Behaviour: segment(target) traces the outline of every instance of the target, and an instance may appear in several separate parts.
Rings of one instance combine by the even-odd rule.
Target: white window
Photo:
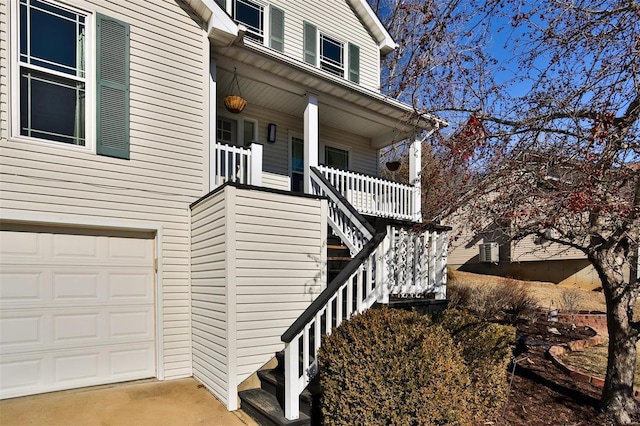
[[[321,33],[320,36],[320,68],[326,71],[341,77],[344,77],[344,44],[337,40]]]
[[[11,66],[10,70],[11,90],[11,136],[29,141],[45,141],[64,146],[95,148],[96,154],[125,159],[130,159],[130,74],[129,70],[130,32],[129,24],[101,14],[76,9],[52,0],[11,0]]]
[[[238,120],[220,116],[217,119],[217,141],[224,144],[246,146],[257,140],[257,130],[258,126],[256,121],[245,118]]]
[[[229,118],[219,117],[217,120],[217,140],[219,143],[223,143],[231,145],[235,145],[238,141],[237,134],[237,121]]]
[[[349,152],[347,150],[329,146],[325,146],[324,151],[324,161],[325,165],[333,167],[338,169],[345,170],[349,170]]]
[[[262,4],[249,0],[235,0],[233,4],[233,16],[235,20],[243,24],[247,27],[247,31],[246,36],[255,40],[261,43],[264,43],[264,7]]]
[[[48,2],[33,0],[20,0],[16,37],[19,45],[18,64],[18,90],[19,116],[17,120],[18,135],[82,146],[87,144],[87,93],[89,83],[87,77],[87,14]]]

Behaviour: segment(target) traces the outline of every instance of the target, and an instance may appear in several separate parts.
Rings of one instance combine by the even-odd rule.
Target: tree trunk
[[[613,417],[617,424],[631,424],[640,412],[640,407],[634,397],[633,388],[637,352],[638,332],[632,324],[633,307],[635,303],[635,291],[632,291],[633,285],[624,281],[621,269],[610,265],[620,264],[610,259],[599,258],[600,262],[593,262],[602,280],[607,306],[607,324],[609,336],[607,372],[601,402],[602,408]]]

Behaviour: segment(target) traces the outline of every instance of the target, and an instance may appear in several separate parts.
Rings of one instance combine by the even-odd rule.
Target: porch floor
[[[148,380],[63,391],[4,400],[0,401],[0,422],[3,426],[16,425],[180,425],[258,425],[240,410],[234,413],[228,411],[216,398],[193,378],[168,381]]]

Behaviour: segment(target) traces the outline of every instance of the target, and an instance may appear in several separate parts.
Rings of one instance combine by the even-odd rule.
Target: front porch
[[[323,165],[314,166],[328,181],[360,214],[391,219],[417,222],[421,222],[421,208],[420,204],[421,183],[419,175],[420,150],[419,141],[411,145],[412,154],[410,157],[415,164],[410,167],[410,179],[414,185],[405,184],[372,175],[345,170]],[[213,148],[211,169],[213,189],[225,183],[230,182],[289,191],[293,190],[290,176],[268,172],[263,169],[263,146],[255,142],[246,147],[216,143]],[[310,186],[304,189],[306,193],[315,194],[312,175],[307,171],[310,176]]]
[[[310,194],[314,193],[311,169],[317,167],[360,214],[417,222],[421,221],[420,200],[421,148],[417,139],[442,124],[436,118],[414,112],[412,107],[351,83],[316,74],[302,64],[298,66],[272,55],[268,57],[259,47],[247,46],[243,49],[231,46],[223,52],[212,52],[210,64],[211,91],[209,163],[210,191],[228,181]],[[413,141],[401,149],[410,149],[408,181],[402,183],[389,181],[381,177],[380,150],[405,141]],[[243,111],[235,114],[225,110],[224,97],[235,91],[248,101]]]

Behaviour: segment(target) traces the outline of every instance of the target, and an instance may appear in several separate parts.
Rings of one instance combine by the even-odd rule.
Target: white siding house
[[[201,196],[208,186],[204,164],[208,131],[206,82],[208,42],[198,24],[175,1],[93,1],[38,2],[21,0],[3,0],[0,9],[1,134],[0,149],[0,201],[3,242],[10,247],[2,255],[1,299],[2,307],[2,335],[9,340],[2,343],[2,397],[74,387],[79,379],[66,380],[62,369],[65,362],[83,362],[83,385],[123,380],[120,375],[104,371],[104,352],[69,351],[68,361],[36,361],[39,374],[27,377],[20,373],[22,365],[11,360],[14,352],[67,350],[68,344],[59,335],[76,336],[99,345],[111,345],[114,337],[103,331],[119,320],[105,313],[119,303],[117,288],[103,295],[106,277],[99,276],[127,260],[114,254],[88,262],[86,276],[65,282],[71,270],[47,269],[58,255],[70,259],[58,245],[46,249],[46,240],[78,239],[77,254],[88,256],[89,247],[100,247],[95,234],[108,238],[125,237],[116,244],[145,245],[151,241],[151,249],[134,255],[148,260],[151,287],[144,290],[152,302],[150,334],[152,338],[150,357],[145,368],[127,378],[155,377],[166,379],[191,376],[189,252],[189,203]],[[98,63],[119,58],[99,58],[97,25],[112,17],[129,32],[120,49],[129,48],[129,57],[121,56],[128,66],[129,105],[127,118],[129,135],[127,159],[99,154],[98,133],[110,131],[107,127],[97,128],[110,117],[98,117]],[[39,340],[27,342],[14,341],[10,331],[21,326],[18,319],[27,300],[38,300],[39,306],[56,306],[64,298],[68,304],[88,302],[77,320],[92,318],[95,328],[76,330],[71,317],[54,321],[57,328],[49,329],[50,319],[44,310],[30,318]],[[48,49],[69,31],[83,40],[65,47],[81,56],[71,61],[65,55],[46,57]],[[47,117],[55,113],[54,121],[82,120],[82,130],[71,129],[70,137],[82,136],[82,140],[69,141],[53,134],[68,131],[64,124],[52,123]],[[46,21],[51,27],[31,31],[29,45],[21,45],[20,13],[35,27]],[[83,106],[77,106],[72,89],[55,89],[60,82],[84,88]],[[36,252],[13,250],[19,242],[26,244],[33,237]],[[20,267],[33,261],[44,270],[36,276]],[[78,288],[83,280],[99,287],[95,294]],[[42,108],[38,100],[59,98],[61,103]],[[24,293],[12,291],[28,280],[34,287]],[[83,21],[78,31],[68,28],[69,18]],[[31,97],[26,98],[26,75],[32,76]],[[71,67],[75,76],[85,74],[80,82],[65,77]],[[124,274],[119,278],[134,285],[136,277]],[[53,250],[51,257],[38,258],[43,250]],[[73,110],[64,113],[70,95]],[[99,53],[109,54],[106,44]],[[128,348],[121,345],[120,357]],[[79,260],[69,266],[85,264]]]
[[[443,296],[446,279],[446,230],[431,228],[422,234],[407,230],[420,221],[420,135],[447,123],[379,93],[380,58],[396,46],[365,0],[328,0],[321,2],[230,0],[0,0],[0,399],[141,378],[171,379],[195,376],[231,410],[238,408],[238,385],[286,347],[285,364],[293,369],[292,349],[300,347],[304,370],[287,372],[287,418],[297,418],[296,400],[305,379],[313,376],[315,355],[326,327],[309,323],[329,318],[336,325],[377,302],[388,303],[390,294]],[[379,149],[413,137],[409,185],[378,178]],[[353,256],[347,268],[327,283],[327,233],[336,235]],[[419,253],[401,268],[387,268],[384,256],[407,257],[398,248],[408,241]],[[224,104],[230,94],[243,97],[246,107],[234,110]]]

